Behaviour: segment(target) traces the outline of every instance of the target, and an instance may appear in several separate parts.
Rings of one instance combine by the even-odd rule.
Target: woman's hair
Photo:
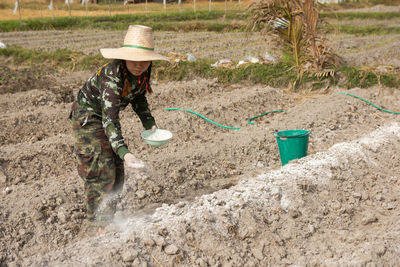
[[[150,76],[152,64],[151,62],[147,70],[139,76],[138,81],[138,82],[140,85],[143,81],[145,84],[145,88],[146,92],[150,94],[153,92],[151,87],[149,83],[150,81]],[[121,96],[123,97],[127,95],[131,90],[131,84],[129,83],[128,76],[128,70],[125,62],[123,70],[124,79],[124,83],[122,95]],[[141,86],[140,90],[142,88]]]

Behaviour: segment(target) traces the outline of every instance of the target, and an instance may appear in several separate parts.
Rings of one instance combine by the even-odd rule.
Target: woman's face
[[[130,61],[126,60],[126,65],[128,69],[133,75],[138,76],[140,75],[147,70],[151,62],[152,61]]]

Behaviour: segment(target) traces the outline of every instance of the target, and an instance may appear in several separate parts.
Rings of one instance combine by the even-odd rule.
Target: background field
[[[117,3],[112,1],[110,10],[107,3],[95,4],[89,3],[87,13],[85,5],[76,2],[71,4],[70,3],[71,15],[74,16],[102,16],[122,14],[140,14],[144,15],[149,14],[191,11],[200,11],[209,10],[209,1],[197,1],[196,4],[189,2],[182,3],[180,6],[176,3],[168,3],[165,10],[162,3],[153,3],[129,4],[124,6],[122,1]],[[48,7],[49,3],[46,2],[32,1],[27,0],[20,3],[22,19],[60,17],[69,16],[70,14],[68,7],[64,2],[53,3],[53,13]],[[225,3],[224,1],[212,2],[211,10],[215,11],[218,10],[222,11],[229,10],[244,10],[250,3],[250,1],[228,1]],[[19,13],[13,14],[14,6],[14,2],[1,0],[0,4],[3,8],[0,11],[0,20],[10,20],[19,19]]]

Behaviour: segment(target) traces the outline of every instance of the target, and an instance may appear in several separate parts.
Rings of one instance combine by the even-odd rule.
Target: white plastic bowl
[[[173,135],[170,131],[161,129],[157,129],[153,132],[150,132],[150,130],[143,131],[141,134],[141,136],[147,144],[148,144],[154,147],[159,147],[166,144],[171,139]]]

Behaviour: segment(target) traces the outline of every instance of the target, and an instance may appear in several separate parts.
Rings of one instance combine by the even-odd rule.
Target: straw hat
[[[125,36],[124,43],[120,48],[108,48],[100,49],[101,54],[106,58],[115,59],[120,59],[134,61],[141,61],[164,60],[169,61],[169,59],[159,54],[154,52],[154,41],[152,33],[152,28],[146,26],[138,25],[130,25],[127,32]]]

